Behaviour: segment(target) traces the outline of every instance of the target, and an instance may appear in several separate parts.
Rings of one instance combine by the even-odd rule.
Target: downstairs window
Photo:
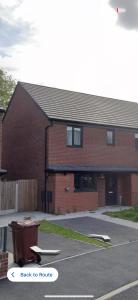
[[[97,190],[97,179],[96,175],[87,173],[79,173],[74,175],[74,184],[75,192],[96,192]]]

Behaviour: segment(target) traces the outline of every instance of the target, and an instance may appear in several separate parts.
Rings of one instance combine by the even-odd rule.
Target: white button
[[[7,275],[8,279],[13,282],[53,282],[57,280],[58,276],[58,271],[54,268],[12,268],[8,270]]]

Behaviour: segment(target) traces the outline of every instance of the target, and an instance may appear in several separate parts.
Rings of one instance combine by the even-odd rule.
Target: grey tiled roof
[[[138,129],[138,103],[114,99],[98,96],[75,92],[54,88],[37,85],[23,82],[18,82],[30,95],[33,99],[40,107],[46,114],[49,118],[66,120],[82,122],[86,123],[107,125],[134,128]]]

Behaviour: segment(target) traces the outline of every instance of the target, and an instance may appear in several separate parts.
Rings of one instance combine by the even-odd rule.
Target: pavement
[[[121,225],[132,228],[138,229],[138,223],[132,221],[120,219],[119,218],[115,218],[102,214],[105,212],[107,212],[112,211],[112,212],[124,210],[127,209],[125,210],[132,208],[129,206],[120,206],[112,207],[114,206],[110,206],[102,208],[101,208],[97,210],[94,212],[90,213],[89,216],[90,216],[91,213],[91,216],[91,217],[105,221],[106,221],[116,224]]]
[[[106,221],[116,224],[122,225],[125,226],[132,228],[138,229],[138,223],[126,220],[124,220],[117,218],[113,218],[102,214],[106,211],[116,211],[131,208],[128,206],[108,206],[106,207],[97,209],[96,211],[91,211],[93,212],[88,211],[71,213],[63,215],[59,215],[47,214],[42,212],[36,211],[38,212],[20,212],[2,216],[0,216],[0,227],[8,226],[12,221],[21,220],[25,218],[26,217],[31,217],[32,220],[37,220],[35,221],[43,220],[47,220],[51,221],[56,220],[63,220],[75,218],[85,217],[89,217]]]

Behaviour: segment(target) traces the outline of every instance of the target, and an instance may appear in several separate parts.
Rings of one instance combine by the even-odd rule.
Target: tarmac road
[[[0,281],[0,300],[34,300],[34,299],[38,300],[45,299],[43,295],[49,295],[53,294],[60,295],[67,295],[71,294],[82,295],[94,295],[95,299],[138,279],[138,249],[137,232],[135,229],[123,228],[119,227],[115,224],[103,223],[97,221],[94,227],[94,223],[90,224],[90,220],[86,220],[86,218],[78,218],[77,221],[70,220],[70,227],[78,228],[82,233],[82,228],[85,232],[92,229],[98,228],[108,229],[112,235],[114,245],[112,248],[104,249],[96,248],[95,246],[86,244],[61,237],[53,235],[42,233],[39,234],[39,246],[46,248],[50,247],[55,249],[59,249],[63,250],[60,256],[53,258],[44,258],[42,263],[57,269],[59,273],[59,277],[57,281],[53,283],[14,283],[10,282],[6,279]],[[137,286],[120,294],[113,297],[113,300],[131,299],[135,300],[138,299],[137,294],[138,290]],[[118,241],[120,245],[115,246],[115,242]],[[9,237],[9,248],[11,244]],[[126,242],[130,240],[133,242]]]

